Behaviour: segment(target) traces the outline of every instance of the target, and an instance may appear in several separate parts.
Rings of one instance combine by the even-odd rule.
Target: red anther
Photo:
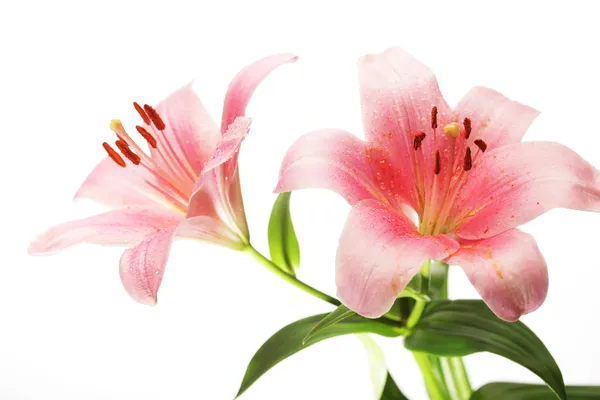
[[[465,117],[463,123],[465,131],[465,137],[467,140],[470,136],[472,130],[471,121],[468,117]]]
[[[133,152],[125,142],[118,139],[115,143],[116,145],[124,156],[132,162],[133,164],[138,165],[140,164],[141,160],[139,156]]]
[[[122,167],[126,167],[126,164],[122,158],[108,143],[104,142],[105,143],[102,143],[103,148],[105,149],[111,159],[118,165]]]
[[[487,148],[487,144],[481,139],[476,139],[474,142],[475,145],[483,152],[485,152]]]
[[[151,122],[150,119],[142,107],[136,102],[133,103],[135,109],[143,120],[146,125],[150,125]]]
[[[147,104],[144,105],[144,110],[156,128],[160,131],[164,130],[165,126],[165,125],[161,118],[154,108]]]
[[[414,136],[413,146],[415,151],[419,149],[423,141],[426,137],[426,134],[423,132],[418,132],[420,133],[416,133]]]
[[[437,118],[438,110],[436,106],[434,106],[431,111],[431,127],[434,129],[436,129],[438,125],[437,124]]]
[[[441,163],[439,150],[437,150],[435,155],[435,159],[434,174],[436,175],[440,173],[441,169]]]
[[[157,142],[155,138],[144,128],[140,126],[136,126],[136,129],[140,135],[144,137],[144,138],[152,148],[156,148],[157,146]]]
[[[469,147],[467,147],[464,160],[464,169],[465,171],[469,171],[472,167],[472,163],[471,150]]]

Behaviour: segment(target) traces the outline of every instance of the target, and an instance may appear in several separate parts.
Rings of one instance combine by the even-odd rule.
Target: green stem
[[[431,400],[448,400],[450,399],[446,384],[437,358],[426,353],[414,352],[412,353],[423,375],[428,394]]]
[[[446,378],[447,386],[450,390],[452,400],[468,400],[472,394],[472,390],[464,364],[461,357],[440,357],[439,361]],[[439,262],[434,264],[432,271],[436,272],[438,298],[443,299],[448,299],[448,263]]]
[[[299,280],[294,276],[289,274],[280,268],[270,260],[264,256],[253,247],[250,245],[246,248],[246,252],[269,270],[288,282],[309,294],[315,297],[325,301],[337,307],[341,304],[340,301],[322,292]]]
[[[449,386],[451,394],[451,398],[454,400],[467,400],[471,397],[472,389],[461,357],[453,357],[445,358],[443,357],[439,359],[446,378],[446,382],[450,383]]]

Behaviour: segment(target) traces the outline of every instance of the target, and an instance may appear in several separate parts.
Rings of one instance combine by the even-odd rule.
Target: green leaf
[[[548,384],[561,399],[566,399],[565,387],[560,369],[546,347],[534,333],[521,322],[510,323],[497,318],[482,301],[474,300],[461,300],[459,301],[435,301],[427,305],[420,320],[413,330],[405,340],[405,346],[412,351],[425,352],[439,356],[463,356],[477,352],[487,351],[507,358],[527,368]]]
[[[408,400],[402,393],[391,376],[387,369],[383,352],[374,340],[367,334],[360,334],[356,335],[363,345],[368,355],[369,368],[375,396],[375,399],[384,400]]]
[[[335,324],[322,329],[303,344],[303,340],[318,322],[329,314],[319,314],[297,321],[282,328],[263,344],[253,357],[248,366],[240,388],[236,398],[243,393],[266,372],[279,363],[297,352],[323,340],[338,336],[356,333],[373,333],[388,337],[396,337],[403,333],[403,330],[382,321],[364,318],[358,315],[351,316]]]
[[[381,395],[380,400],[409,400],[400,390],[396,384],[392,377],[388,372],[385,386],[382,394]]]
[[[340,305],[338,308],[329,314],[315,325],[308,333],[304,338],[302,342],[303,346],[311,338],[327,327],[337,323],[357,313],[349,309],[345,305]]]
[[[291,192],[287,192],[279,194],[273,206],[268,227],[268,236],[270,253],[272,261],[283,270],[295,276],[295,268],[299,268],[300,258],[300,252],[298,242],[293,225],[289,208],[290,204]]]
[[[498,382],[499,383],[489,383],[479,389],[471,396],[470,400],[503,400],[507,399],[514,400],[551,400],[556,399],[556,396],[548,386],[527,384]],[[600,386],[593,387],[591,386],[567,386],[566,391],[569,400],[600,400]]]

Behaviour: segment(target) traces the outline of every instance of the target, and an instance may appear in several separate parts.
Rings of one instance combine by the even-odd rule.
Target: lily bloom
[[[220,129],[210,116],[189,84],[173,93],[155,107],[133,103],[143,122],[135,128],[137,132],[147,143],[149,151],[144,151],[118,120],[111,121],[111,128],[116,135],[115,147],[105,142],[103,146],[109,155],[89,175],[76,194],[74,198],[87,198],[101,203],[113,209],[105,213],[55,226],[35,240],[29,247],[29,253],[35,255],[55,253],[82,242],[132,246],[124,252],[120,260],[120,277],[127,292],[137,301],[144,304],[155,304],[173,239],[177,236],[195,238],[238,250],[245,248],[250,242],[241,193],[237,161],[239,148],[250,129],[250,120],[244,117],[246,106],[253,93],[262,80],[281,64],[296,61],[296,56],[289,54],[281,54],[265,58],[241,70],[231,82],[225,97]]]
[[[493,90],[479,86],[468,92],[453,110],[442,97],[435,77],[429,69],[401,49],[394,48],[379,54],[366,55],[359,60],[360,91],[366,142],[342,130],[324,130],[308,133],[292,145],[284,159],[276,192],[283,192],[306,188],[326,188],[338,192],[353,206],[340,238],[336,261],[336,283],[339,297],[347,307],[366,317],[379,317],[389,310],[397,296],[417,273],[426,259],[441,260],[461,267],[489,307],[502,319],[512,321],[538,308],[546,297],[548,286],[547,267],[534,239],[516,228],[555,207],[600,212],[600,180],[598,171],[569,148],[557,143],[520,141],[539,112],[529,107],[510,100]],[[418,214],[418,226],[407,215]]]

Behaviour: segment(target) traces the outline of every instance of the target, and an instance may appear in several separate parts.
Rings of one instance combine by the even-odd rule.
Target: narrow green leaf
[[[357,336],[367,351],[368,357],[369,368],[375,396],[374,399],[385,400],[408,400],[402,393],[391,376],[387,369],[383,352],[374,340],[367,334],[358,334]]]
[[[304,338],[302,342],[303,345],[312,337],[327,327],[337,323],[357,313],[349,309],[345,305],[340,305],[338,308],[329,314],[315,325],[308,333]]]
[[[504,400],[508,399],[513,400],[552,400],[557,398],[554,393],[547,385],[537,385],[516,383],[498,382],[487,384],[479,389],[471,396],[470,400]],[[600,400],[600,386],[566,386],[566,392],[569,400]]]
[[[380,398],[380,400],[409,400],[400,390],[396,384],[392,377],[388,372],[385,386]]]
[[[313,327],[329,314],[319,314],[291,323],[276,333],[262,345],[250,361],[237,396],[239,396],[244,392],[265,373],[274,366],[297,352],[323,340],[338,336],[356,333],[373,333],[388,337],[398,337],[403,331],[380,320],[375,320],[364,318],[358,315],[353,315],[335,324],[322,329],[303,344],[303,340]]]
[[[289,208],[290,204],[291,192],[287,192],[279,194],[273,206],[268,227],[268,236],[270,253],[272,261],[283,270],[295,276],[295,268],[299,268],[300,258],[300,252],[298,242],[293,225]]]
[[[435,301],[427,305],[421,319],[412,332],[405,340],[405,346],[412,351],[425,352],[439,356],[463,356],[477,352],[487,351],[507,358],[527,368],[538,376],[551,387],[559,398],[567,399],[563,379],[560,369],[546,347],[536,335],[521,322],[510,323],[497,318],[482,301],[472,300],[461,300],[459,301]]]

